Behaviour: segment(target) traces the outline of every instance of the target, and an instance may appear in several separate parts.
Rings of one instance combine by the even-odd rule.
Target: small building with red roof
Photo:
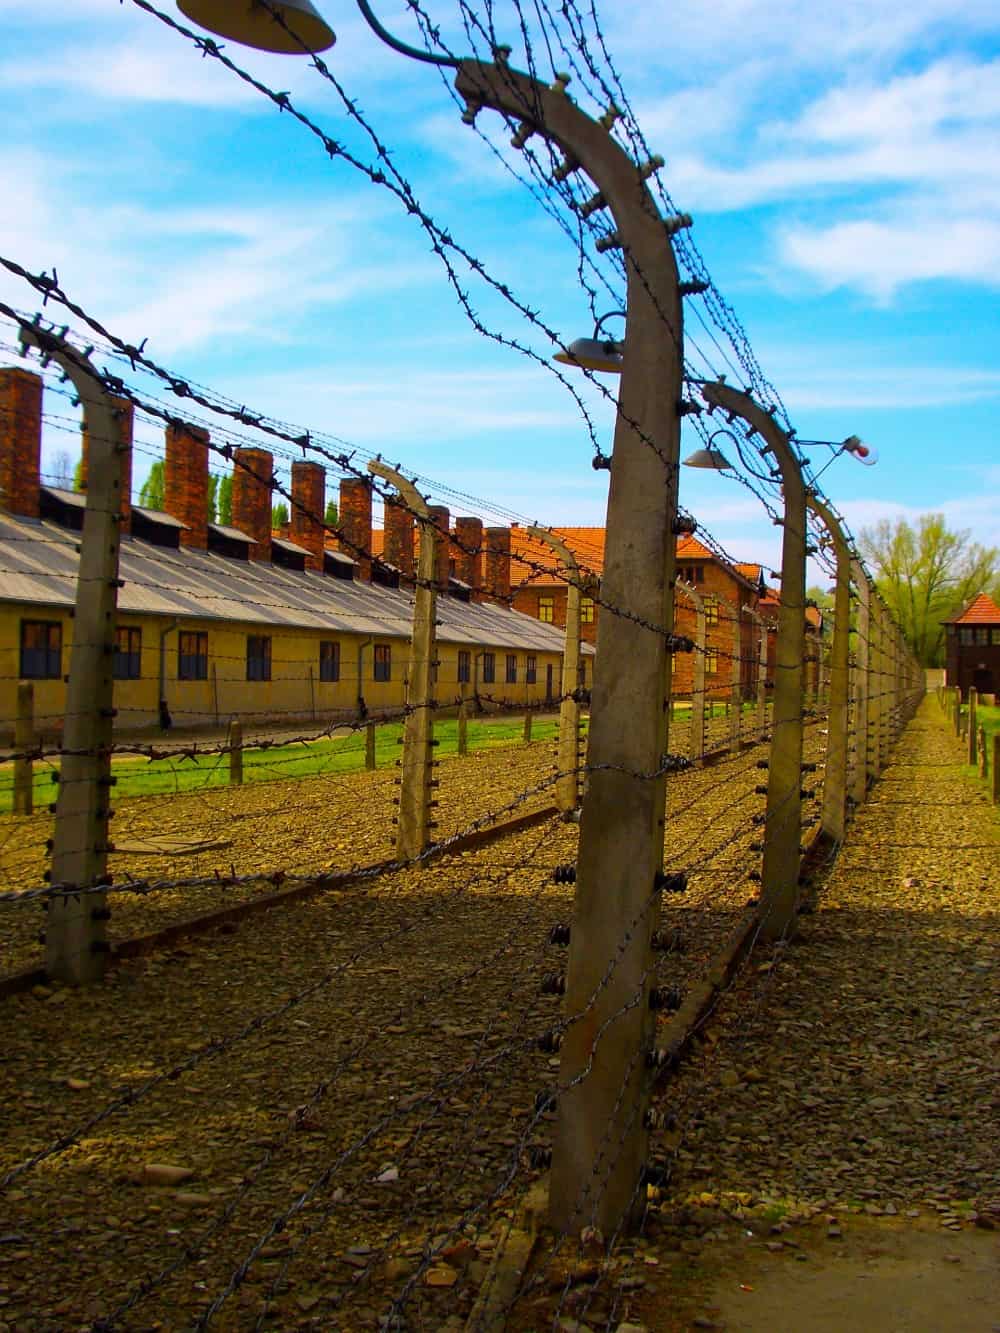
[[[941,622],[946,626],[946,685],[958,687],[964,697],[974,687],[979,694],[996,695],[1000,690],[1000,608],[988,594],[980,593],[956,616]]]

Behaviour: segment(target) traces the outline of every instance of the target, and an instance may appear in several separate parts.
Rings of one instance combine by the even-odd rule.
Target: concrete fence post
[[[871,664],[871,618],[870,611],[871,591],[866,572],[859,560],[852,560],[852,572],[858,600],[857,632],[854,651],[852,728],[854,743],[854,756],[850,790],[855,808],[862,806],[866,796],[868,775],[870,662]]]
[[[836,843],[841,843],[845,834],[848,761],[849,661],[851,555],[841,524],[831,507],[811,493],[807,503],[826,528],[834,548],[836,571],[833,633],[828,665],[829,699],[827,747],[822,805],[822,827],[825,834]]]
[[[580,782],[578,748],[580,709],[579,698],[581,579],[577,561],[565,542],[549,529],[532,526],[527,529],[528,534],[552,549],[564,566],[567,588],[566,619],[560,694],[560,716],[557,755],[558,777],[556,783],[556,804],[563,813],[575,809],[579,801]],[[529,729],[526,739],[530,739],[530,724],[526,718],[526,725]]]
[[[468,702],[463,698],[459,706],[457,720],[457,752],[460,757],[468,754]]]
[[[730,749],[735,755],[740,752],[742,737],[742,706],[743,702],[742,679],[742,654],[741,605],[738,598],[732,603],[722,603],[731,606],[733,617],[730,697],[731,705],[730,734]]]
[[[229,785],[238,786],[243,784],[244,777],[243,766],[243,728],[241,720],[235,717],[230,721],[229,734]]]
[[[803,684],[805,633],[806,492],[800,462],[787,433],[750,396],[721,382],[703,384],[702,393],[709,405],[738,416],[762,436],[781,473],[784,496],[781,595],[775,669],[773,734],[770,750],[761,893],[761,936],[769,942],[794,935],[798,902],[801,833],[801,790],[803,747]]]
[[[529,710],[525,715],[523,723],[523,743],[527,745],[531,743],[532,737],[532,714]]]
[[[23,324],[22,340],[56,361],[73,384],[82,403],[89,448],[86,504],[81,544],[51,865],[51,883],[68,891],[53,893],[48,906],[46,930],[46,968],[49,976],[76,986],[96,982],[104,975],[109,955],[105,891],[73,892],[107,885],[113,732],[114,661],[120,537],[125,445],[118,425],[121,411],[87,358],[57,336]]]
[[[984,725],[980,724],[978,729],[977,746],[977,761],[978,773],[981,778],[985,780],[988,775],[988,752],[986,731]]]
[[[436,655],[437,552],[442,536],[427,503],[412,483],[395,470],[377,460],[368,463],[368,471],[396,487],[404,503],[420,525],[420,539],[411,640],[409,710],[404,721],[397,840],[397,855],[400,860],[411,860],[421,855],[428,845],[430,826],[430,802],[433,743],[433,712],[436,705],[432,695],[433,667]]]
[[[758,647],[756,689],[756,709],[755,726],[762,739],[767,731],[767,648],[768,640],[766,623],[760,612],[755,608],[748,605],[744,609],[754,622],[758,630]]]
[[[994,804],[1000,804],[1000,730],[992,735],[992,799]]]
[[[703,598],[693,584],[678,578],[675,583],[675,594],[680,593],[691,602],[695,611],[695,646],[692,664],[692,687],[689,732],[688,757],[696,764],[703,762],[705,751],[705,736],[706,692],[705,688],[707,633],[707,617]]]
[[[21,815],[33,814],[33,763],[30,755],[36,744],[34,724],[34,685],[30,682],[19,682],[17,689],[17,709],[15,721],[14,744],[17,757],[14,761],[13,772],[13,813]]]

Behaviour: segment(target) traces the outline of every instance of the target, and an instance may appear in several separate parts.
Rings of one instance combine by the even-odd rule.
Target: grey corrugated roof
[[[272,546],[277,546],[286,551],[296,554],[306,556],[312,555],[310,551],[286,538],[272,537]]]
[[[188,526],[174,517],[161,510],[156,510],[132,504],[132,513],[136,513],[151,522],[177,529],[188,530]]]
[[[42,485],[39,489],[62,503],[78,508],[85,508],[86,502],[86,494],[65,489],[66,488]]]
[[[293,570],[261,562],[246,562],[198,550],[164,548],[133,537],[124,537],[121,544],[119,609],[126,612],[287,628],[319,629],[339,633],[409,638],[412,618],[412,594],[408,590],[334,578],[318,572]],[[0,601],[63,607],[74,604],[80,535],[51,522],[26,519],[0,513]],[[460,645],[559,652],[563,645],[563,631],[507,608],[443,597],[438,600],[439,639]]]
[[[211,522],[206,525],[209,530],[229,539],[239,541],[249,545],[256,545],[255,540],[240,530],[234,527]]]

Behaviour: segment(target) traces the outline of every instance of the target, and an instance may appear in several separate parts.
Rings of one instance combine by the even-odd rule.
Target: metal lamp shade
[[[335,43],[335,34],[308,0],[268,0],[267,6],[256,0],[177,0],[178,8],[193,22],[220,36],[260,50],[284,54],[306,54],[326,50]],[[280,16],[289,31],[274,19],[272,11]]]
[[[733,466],[721,451],[713,447],[707,447],[696,450],[683,460],[684,465],[689,467],[721,471],[732,470]]]
[[[563,364],[585,368],[597,372],[620,374],[624,362],[620,344],[615,342],[590,338],[582,338],[572,341],[567,351],[556,353],[553,359]]]

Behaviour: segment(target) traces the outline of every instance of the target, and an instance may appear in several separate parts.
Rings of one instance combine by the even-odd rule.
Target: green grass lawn
[[[363,730],[348,735],[307,743],[243,749],[243,783],[277,781],[356,771],[365,766],[365,734]],[[229,779],[229,753],[150,760],[138,757],[124,757],[113,760],[112,773],[118,779],[115,798],[160,795],[226,785]],[[468,750],[516,745],[523,742],[523,717],[468,719]],[[376,767],[390,767],[401,754],[402,723],[390,723],[376,727]],[[55,800],[57,789],[51,775],[58,770],[58,763],[36,762],[33,779],[35,810],[43,810]],[[434,728],[438,758],[457,753],[457,719],[438,720]],[[13,765],[6,765],[0,776],[0,814],[12,810]],[[557,735],[558,723],[554,718],[533,719],[532,741],[550,741]]]

